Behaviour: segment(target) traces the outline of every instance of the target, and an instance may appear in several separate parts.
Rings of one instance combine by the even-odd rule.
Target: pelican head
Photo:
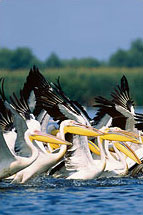
[[[32,133],[37,130],[37,131],[41,131],[41,126],[39,122],[40,121],[38,121],[34,119],[29,119],[31,120],[27,120],[26,124],[27,124],[29,131]]]

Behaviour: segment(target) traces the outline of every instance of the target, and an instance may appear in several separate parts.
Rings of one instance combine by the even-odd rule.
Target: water
[[[142,214],[143,208],[142,200],[143,200],[143,179],[126,178],[96,179],[88,181],[70,181],[62,179],[52,179],[45,176],[41,176],[23,185],[17,185],[11,184],[5,180],[0,183],[0,214],[35,214],[46,214],[55,215],[60,214],[64,215],[71,214],[105,214],[125,214],[129,213],[130,215],[135,214]]]
[[[89,215],[94,214],[102,215],[115,214],[128,214],[132,215],[137,214],[142,214],[143,208],[143,178],[133,178],[129,177],[121,178],[115,178],[97,179],[86,181],[82,181],[59,179],[52,179],[45,175],[43,175],[34,179],[23,185],[12,184],[7,180],[0,181],[0,215],[27,215],[32,214],[37,215],[43,215],[48,214],[52,215],[83,214]]]

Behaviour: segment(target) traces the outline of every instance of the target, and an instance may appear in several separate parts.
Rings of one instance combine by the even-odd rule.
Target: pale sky
[[[119,48],[128,49],[132,40],[139,38],[143,38],[143,0],[0,0],[0,47],[6,47],[12,49],[19,47],[28,47],[32,49],[34,54],[41,60],[45,60],[53,51],[61,58],[66,58],[64,59],[75,57],[79,58],[84,57],[95,57],[100,60],[105,60]]]

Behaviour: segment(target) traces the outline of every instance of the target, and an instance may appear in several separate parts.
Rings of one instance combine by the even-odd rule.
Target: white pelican
[[[128,160],[128,158],[132,161],[136,163],[141,164],[141,162],[136,154],[132,151],[130,147],[129,147],[123,142],[118,143],[120,142],[113,141],[113,148],[115,153],[109,151],[109,145],[111,145],[110,141],[106,140],[105,141],[105,145],[104,143],[105,148],[106,158],[106,166],[105,170],[102,175],[101,177],[108,177],[119,176],[123,176],[128,174],[129,166],[127,158]],[[124,153],[120,151],[122,147],[124,148]],[[120,150],[118,150],[119,148]],[[126,155],[127,153],[127,157]]]
[[[73,145],[72,147],[68,149],[67,153],[65,155],[65,162],[62,162],[57,165],[51,170],[50,175],[52,175],[55,177],[64,177],[68,179],[90,179],[95,177],[99,177],[100,174],[104,176],[111,175],[109,176],[118,175],[123,175],[127,173],[128,169],[128,164],[126,161],[126,157],[121,153],[122,151],[125,155],[130,157],[130,159],[133,159],[136,163],[140,164],[141,162],[140,161],[134,152],[128,147],[127,147],[125,143],[114,143],[114,148],[116,153],[114,153],[115,158],[111,155],[110,154],[109,150],[107,151],[108,146],[107,139],[113,141],[117,140],[118,141],[132,141],[136,143],[140,142],[134,137],[129,136],[126,134],[119,132],[109,133],[104,133],[97,130],[98,132],[95,136],[99,135],[98,139],[101,150],[97,157],[92,155],[91,154],[89,150],[87,137],[79,136],[77,135],[73,137]],[[103,148],[101,144],[102,141],[104,146],[105,144],[106,152],[106,162],[107,166],[105,175],[102,168],[103,166],[104,160],[102,157],[104,154]],[[64,132],[61,130],[60,132],[62,136],[60,137],[64,138]],[[105,143],[103,141],[104,139],[107,143]],[[91,168],[93,170],[90,172]],[[63,122],[62,121],[61,126]],[[94,144],[93,147],[94,149]],[[120,150],[121,152],[118,151]],[[101,157],[99,156],[102,155]]]
[[[26,126],[25,120],[13,109],[12,110],[11,105],[7,104],[7,108],[8,106],[12,112],[15,113],[14,118],[17,131],[17,135],[16,144],[17,149],[16,154],[12,149],[11,151],[6,143],[1,130],[0,137],[1,141],[0,142],[1,145],[0,150],[0,179],[9,177],[10,176],[31,165],[39,156],[40,150],[41,152],[43,148],[44,149],[43,145],[38,142],[32,143],[31,140],[35,140],[47,142],[51,142],[59,144],[71,144],[69,143],[61,140],[51,135],[46,135],[41,132],[40,125],[37,120],[33,122],[31,127],[30,125],[26,131],[24,135],[23,128],[27,127]]]
[[[50,139],[51,141],[51,135],[49,138],[47,134],[47,136],[41,136],[42,134],[37,132],[37,126],[35,131],[35,129],[34,125],[33,127],[27,130],[24,135],[25,142],[25,146],[26,144],[28,149],[29,147],[29,153],[30,151],[31,155],[27,157],[18,156],[9,149],[6,143],[2,133],[2,131],[0,128],[0,179],[6,178],[12,175],[25,168],[31,164],[37,159],[39,152],[37,148],[37,147],[34,146],[30,139],[30,136],[32,140],[37,139],[36,137],[40,135],[43,139],[41,140],[48,142],[50,137]],[[53,140],[54,142],[54,137]],[[62,140],[61,142],[63,142]]]
[[[67,145],[62,145],[57,153],[48,153],[47,151],[39,150],[39,154],[38,157],[30,166],[19,172],[18,172],[14,178],[13,182],[21,183],[25,183],[30,178],[40,174],[46,172],[58,162],[64,155],[67,149]],[[61,133],[62,132],[64,132],[64,135],[67,133],[78,134],[82,135],[86,134],[89,135],[90,133],[90,136],[94,134],[94,135],[98,133],[94,131],[91,129],[87,129],[89,128],[80,125],[74,124],[74,122],[70,120],[71,121],[65,122],[64,120],[61,124],[60,128],[60,135]],[[58,136],[65,141],[64,137],[61,135]],[[64,128],[63,127],[64,124]],[[53,142],[55,142],[54,140]],[[66,144],[66,142],[64,143]],[[63,130],[64,129],[64,131]]]
[[[126,173],[126,167],[127,165],[129,172],[133,167],[133,166],[137,164],[141,164],[141,161],[143,156],[142,151],[143,153],[143,148],[142,139],[137,133],[124,131],[119,128],[114,127],[114,128],[107,129],[107,128],[103,131],[106,132],[102,137],[102,138],[109,141],[113,141],[114,144],[118,145],[120,148],[120,150],[123,146],[125,148],[121,151],[127,156],[125,157],[124,157],[121,155],[120,154],[121,161],[119,166],[125,167],[125,171],[123,171],[123,173],[121,169],[121,174]],[[116,169],[112,166],[116,163],[114,162],[110,162],[111,166],[110,164],[108,168],[106,165],[107,169],[111,169],[113,168],[114,170]],[[106,145],[106,153],[107,153],[109,158],[111,158],[110,152],[109,151],[107,152],[108,147]],[[114,142],[115,141],[123,141],[121,142],[120,143],[120,147],[117,142]],[[119,171],[113,171],[114,174],[118,173]],[[126,141],[126,143],[122,143],[125,141]],[[107,141],[108,145],[110,144]],[[127,152],[126,150],[127,148]],[[114,147],[115,149],[115,146]],[[118,154],[119,156],[119,153]],[[112,159],[113,161],[113,158]]]
[[[29,179],[47,171],[58,162],[63,157],[65,153],[67,148],[66,144],[69,145],[71,144],[67,142],[65,142],[65,145],[62,145],[57,153],[48,153],[45,149],[43,150],[40,148],[38,149],[39,153],[37,158],[31,165],[24,169],[18,172],[15,176],[13,180],[14,183],[24,183],[29,180]],[[53,140],[49,142],[54,143],[61,144],[59,139],[59,143],[57,142],[55,137],[55,140],[52,136]]]
[[[73,146],[69,148],[65,156],[65,168],[66,168],[63,176],[67,178],[68,179],[84,179],[82,180],[90,179],[94,178],[100,175],[103,171],[105,167],[106,162],[105,161],[105,156],[103,148],[101,143],[99,141],[99,147],[101,151],[101,159],[98,166],[96,166],[93,159],[88,146],[88,141],[87,136],[81,136],[77,135],[80,134],[77,132],[73,137],[73,142],[72,140]],[[83,125],[82,126],[71,120],[66,120],[62,122],[61,121],[59,132],[60,137],[64,140],[65,140],[65,130],[71,126],[74,128],[76,126],[82,127]],[[100,131],[89,128],[87,129],[89,129],[88,133],[84,131],[81,135],[96,136],[101,135]]]
[[[32,129],[36,130],[41,131],[41,128],[40,123],[36,120],[32,119],[28,120],[27,119],[25,123],[25,121],[13,107],[13,106],[8,103],[5,100],[5,104],[8,109],[13,113],[14,122],[16,127],[17,132],[16,135],[16,141],[13,143],[16,145],[12,147],[15,148],[11,151],[14,153],[15,152],[19,155],[23,157],[24,156],[30,156],[29,153],[30,155],[29,147],[26,146],[24,138],[24,134],[25,130],[30,129],[30,130]],[[48,153],[47,152],[44,147],[43,143],[37,142],[36,145],[35,145],[38,151],[38,155],[37,158],[42,157],[42,151],[44,154],[44,152]],[[53,136],[49,135],[48,136],[48,141],[51,142],[50,140],[49,140],[51,136],[52,142],[53,143],[61,144],[61,142],[63,143],[63,141],[59,140]],[[36,140],[42,141],[41,139],[42,138]],[[65,143],[65,141],[64,142],[65,144],[69,144],[71,143]],[[38,164],[36,162],[37,166],[38,168]]]
[[[56,165],[55,170],[55,171],[54,171],[54,167],[51,171],[50,176],[53,172],[55,177],[64,177],[68,179],[80,179],[85,180],[92,179],[98,177],[102,174],[104,170],[106,165],[106,161],[105,154],[103,146],[104,144],[102,138],[105,134],[101,131],[92,129],[95,133],[90,134],[89,132],[88,136],[92,136],[97,137],[98,141],[98,145],[100,149],[100,159],[98,155],[98,159],[94,160],[88,146],[88,141],[87,136],[83,136],[75,135],[73,137],[73,146],[68,149],[65,155],[65,167],[64,167],[60,170],[59,171],[55,172],[57,170],[58,170],[58,165]],[[74,125],[72,126],[78,125],[77,123],[69,120],[68,120],[61,122],[59,133],[60,137],[65,140],[65,130],[68,125]],[[127,140],[132,139],[129,137],[125,139]],[[59,167],[63,166],[60,162]],[[88,135],[85,133],[81,134],[84,135]],[[130,154],[133,159],[133,156],[135,156]],[[121,138],[119,139],[123,138],[125,137],[119,137]],[[110,138],[112,138],[111,135]]]

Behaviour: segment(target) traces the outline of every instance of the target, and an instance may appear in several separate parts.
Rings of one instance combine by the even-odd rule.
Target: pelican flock
[[[133,176],[140,172],[142,166],[143,154],[143,115],[135,112],[135,105],[133,100],[130,96],[130,91],[128,82],[125,76],[122,77],[120,82],[111,93],[111,98],[110,100],[101,96],[95,98],[95,104],[92,106],[96,108],[94,119],[90,118],[84,107],[77,101],[71,100],[64,92],[58,78],[55,83],[48,82],[36,66],[32,66],[23,86],[19,91],[19,97],[14,93],[7,99],[5,95],[5,81],[2,76],[0,80],[0,172],[0,180],[7,180],[11,183],[25,183],[36,176],[44,173],[48,177],[63,178],[67,180],[87,180],[105,177],[121,177],[130,175]]]

